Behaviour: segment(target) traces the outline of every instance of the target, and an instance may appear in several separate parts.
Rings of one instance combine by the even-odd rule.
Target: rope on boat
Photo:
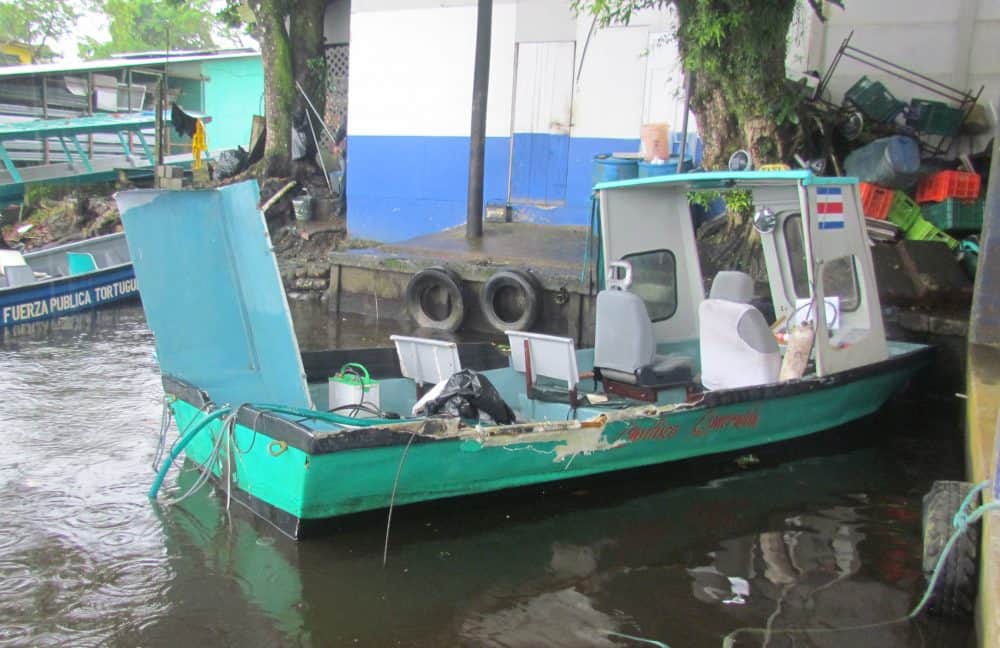
[[[166,474],[178,455],[182,452],[195,436],[210,423],[215,420],[231,413],[231,407],[225,406],[210,413],[189,431],[181,437],[179,441],[173,446],[167,458],[161,465],[154,480],[149,492],[149,498],[155,499],[164,479]]]
[[[953,520],[955,530],[946,543],[936,564],[923,596],[917,604],[907,615],[887,621],[836,628],[795,628],[783,629],[761,628],[739,628],[726,635],[722,644],[723,648],[733,648],[737,634],[764,634],[765,644],[772,634],[824,634],[871,629],[888,626],[910,621],[920,615],[929,602],[946,560],[960,537],[967,532],[969,527],[990,511],[1000,510],[1000,499],[983,505],[967,513],[977,495],[992,484],[992,480],[986,480],[975,486],[962,503]]]
[[[387,522],[383,555],[383,568],[386,566],[391,522],[397,488],[403,465],[407,455],[410,446],[417,433],[415,430],[411,434],[401,456],[395,477],[391,494],[388,510]]]
[[[214,420],[224,417],[222,432],[213,445],[213,449],[198,480],[185,494],[166,503],[175,504],[194,494],[209,478],[212,466],[219,458],[224,440],[229,439],[226,443],[227,467],[227,511],[231,500],[231,462],[229,458],[233,449],[242,455],[252,449],[256,438],[256,420],[265,411],[297,416],[307,420],[317,420],[350,428],[371,427],[403,423],[414,419],[353,418],[339,414],[273,404],[255,404],[245,403],[235,408],[226,405],[214,411],[204,412],[207,416],[199,421],[191,420],[171,447],[167,459],[161,462],[166,446],[166,436],[171,416],[169,404],[177,399],[169,396],[164,401],[164,413],[161,417],[161,426],[158,446],[154,456],[153,467],[157,474],[149,492],[149,497],[155,500],[171,465],[193,439]],[[257,410],[253,425],[254,436],[249,447],[244,450],[235,443],[235,427],[238,412],[248,406]],[[415,435],[414,431],[407,445],[407,450]],[[275,456],[288,448],[286,444]]]
[[[198,476],[193,484],[181,495],[175,498],[169,498],[164,501],[164,505],[171,506],[180,503],[197,493],[208,481],[211,476],[211,467],[218,463],[225,435],[221,434],[214,439],[211,452],[205,462],[206,468],[200,469]],[[227,425],[224,421],[223,426]]]
[[[165,394],[162,400],[161,421],[157,445],[152,462],[152,469],[154,473],[157,471],[166,447],[166,441],[167,435],[173,416],[170,405],[176,398],[169,394]]]
[[[647,644],[661,648],[670,648],[669,645],[660,641],[612,631],[608,630],[603,630],[599,633],[609,636],[624,638],[635,642]]]

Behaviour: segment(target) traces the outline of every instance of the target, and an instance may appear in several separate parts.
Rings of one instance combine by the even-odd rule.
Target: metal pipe
[[[471,126],[470,133],[470,152],[466,238],[470,240],[482,239],[483,227],[483,185],[485,150],[485,140],[491,37],[492,0],[478,0],[477,19],[477,34],[475,54]]]
[[[511,199],[514,150],[514,138],[516,123],[517,95],[517,81],[520,47],[520,43],[515,43],[513,63],[513,86],[512,91],[508,155],[507,181],[506,202],[509,209],[511,203]]]
[[[684,88],[684,112],[682,118],[682,135],[679,146],[677,173],[682,173],[684,169],[684,162],[688,133],[688,126],[690,106],[692,79],[693,72],[689,71],[685,73]]]
[[[42,115],[43,119],[48,119],[48,106],[47,77],[43,75],[40,78],[41,86]],[[47,138],[43,137],[42,139],[43,147],[43,163],[47,165],[50,163],[50,156]]]

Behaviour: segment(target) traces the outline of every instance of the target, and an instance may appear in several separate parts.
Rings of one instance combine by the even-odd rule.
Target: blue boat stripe
[[[818,225],[819,229],[823,230],[832,229],[844,229],[844,221],[820,221]]]
[[[837,194],[841,194],[842,192],[841,188],[837,187],[826,187],[820,186],[816,188],[816,193],[826,195]]]

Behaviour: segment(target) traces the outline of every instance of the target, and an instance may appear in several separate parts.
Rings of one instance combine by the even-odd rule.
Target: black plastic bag
[[[509,424],[515,422],[514,414],[510,407],[506,404],[490,381],[486,377],[467,369],[451,375],[438,397],[430,401],[416,414],[426,416],[437,415],[456,416],[466,419],[482,420],[502,424]]]
[[[217,156],[217,160],[215,166],[216,177],[220,179],[228,178],[236,175],[247,168],[249,155],[240,145],[235,149],[231,149],[223,151]]]

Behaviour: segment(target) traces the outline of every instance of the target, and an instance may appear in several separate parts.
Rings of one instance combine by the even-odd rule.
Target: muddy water
[[[381,513],[346,520],[328,537],[295,544],[263,527],[207,489],[172,509],[157,508],[146,499],[160,418],[160,388],[151,335],[137,305],[7,333],[0,341],[0,512],[0,645],[480,646],[642,646],[639,637],[678,647],[718,646],[737,629],[734,646],[963,646],[969,625],[923,620],[846,632],[800,632],[880,622],[902,616],[921,595],[919,499],[932,480],[961,474],[954,403],[899,399],[875,417],[775,452],[697,462],[562,485],[399,509],[394,514],[388,564],[381,566],[386,517]],[[344,323],[372,343],[394,331],[355,322]],[[166,495],[176,495],[195,478],[191,473],[174,474],[167,479]],[[359,340],[341,333],[340,342]]]

